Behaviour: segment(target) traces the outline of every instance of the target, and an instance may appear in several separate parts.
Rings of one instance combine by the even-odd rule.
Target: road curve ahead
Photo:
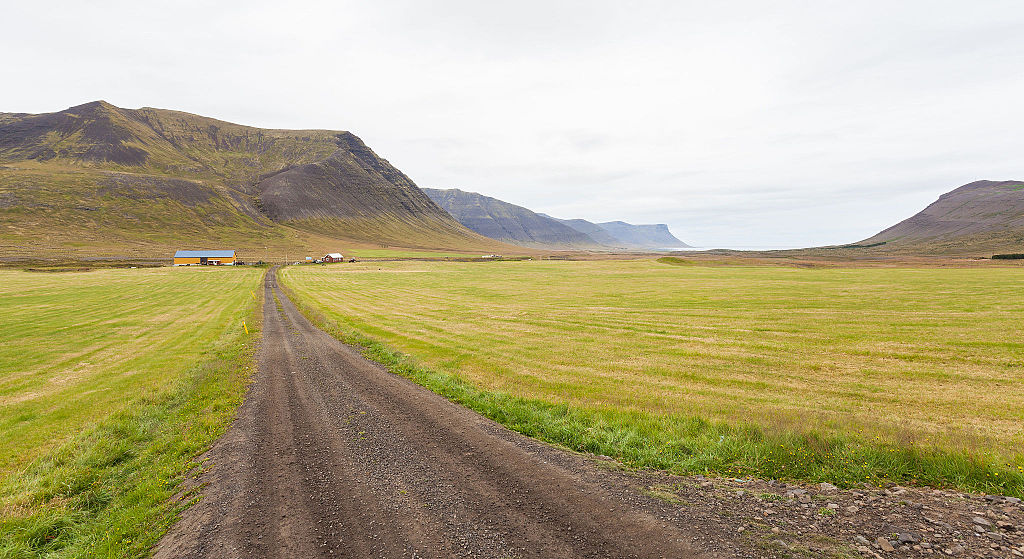
[[[364,558],[385,557],[587,558],[622,557],[651,558],[709,557],[690,548],[691,533],[665,518],[666,505],[616,487],[615,474],[600,470],[593,461],[520,436],[364,359],[358,352],[311,325],[277,286],[273,270],[265,279],[264,329],[257,375],[231,428],[209,453],[210,465],[202,500],[189,509],[157,546],[156,557]]]

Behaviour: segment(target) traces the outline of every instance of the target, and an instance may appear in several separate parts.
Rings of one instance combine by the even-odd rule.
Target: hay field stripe
[[[1013,269],[832,269],[669,267],[650,262],[533,262],[473,263],[383,262],[330,267],[289,268],[283,275],[290,286],[322,307],[337,321],[415,355],[428,365],[460,374],[482,387],[555,402],[628,408],[659,414],[698,412],[711,418],[775,422],[766,416],[804,415],[810,425],[841,424],[888,438],[913,437],[940,440],[951,447],[1023,448],[1024,437],[1009,419],[1024,414],[1024,386],[1017,370],[1024,361],[1024,345],[1014,338],[1016,313],[1024,307],[1024,296],[1019,294],[1020,271]]]

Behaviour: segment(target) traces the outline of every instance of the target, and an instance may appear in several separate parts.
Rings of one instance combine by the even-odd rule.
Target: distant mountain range
[[[652,250],[672,248],[685,248],[689,246],[673,236],[665,224],[649,225],[634,225],[619,221],[594,223],[581,219],[559,219],[481,194],[454,189],[436,189],[424,188],[424,192],[463,225],[479,234],[505,242],[530,247],[553,248]]]
[[[495,252],[510,249],[504,242],[543,249],[641,249],[683,246],[664,226],[634,226],[620,222],[594,224],[581,220],[557,220],[486,196],[458,191],[424,191],[350,132],[325,130],[274,130],[249,127],[183,112],[153,108],[123,109],[100,100],[56,112],[42,114],[0,113],[0,257],[159,256],[178,248],[235,248],[251,255],[338,248],[339,243]]]
[[[270,130],[239,125],[183,112],[149,108],[129,110],[99,100],[49,114],[0,113],[0,256],[22,255],[46,257],[80,254],[160,255],[172,248],[252,248],[262,254],[266,248],[337,247],[339,240],[369,244],[495,251],[505,246],[466,229],[427,197],[407,176],[378,156],[351,132],[322,130]]]
[[[621,242],[627,247],[632,247],[656,249],[677,248],[690,248],[690,245],[685,244],[673,235],[665,224],[645,224],[635,225],[620,221],[610,221],[596,224],[607,233]]]
[[[545,214],[538,214],[556,220],[563,224],[572,228],[577,231],[586,235],[591,238],[594,242],[604,246],[615,246],[623,243],[619,239],[613,236],[598,224],[582,219],[562,219],[554,218]]]
[[[585,234],[552,218],[538,214],[526,208],[476,193],[454,189],[444,190],[425,188],[422,190],[436,203],[454,217],[457,221],[471,230],[489,238],[531,247],[590,248],[597,248],[602,245]]]
[[[645,250],[687,247],[663,225],[634,225],[618,221],[595,223],[580,219],[558,219],[486,196],[458,190],[422,190],[350,132],[325,130],[277,130],[249,127],[182,112],[153,108],[123,109],[99,100],[49,114],[0,113],[0,258],[72,258],[93,256],[162,257],[179,248],[235,248],[247,259],[271,253],[337,251],[342,244],[496,252],[517,251],[512,245],[545,249],[604,250]],[[983,255],[1024,252],[1024,181],[977,181],[953,190],[914,216],[856,244],[807,250],[844,250],[920,254]]]
[[[953,254],[988,255],[996,253],[1024,253],[1024,181],[993,181],[983,180],[967,184],[940,196],[938,200],[913,216],[881,232],[850,247],[872,248],[877,250],[929,254]]]

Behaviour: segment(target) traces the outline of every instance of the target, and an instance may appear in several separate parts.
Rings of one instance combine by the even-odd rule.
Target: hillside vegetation
[[[412,247],[490,250],[499,245],[464,228],[437,206],[405,176],[349,132],[322,130],[273,130],[248,127],[182,112],[148,108],[129,110],[98,101],[54,113],[35,115],[5,114],[0,120],[0,256],[90,254],[126,256],[164,256],[172,248],[226,247],[247,250],[254,258],[268,248],[338,248],[338,240],[367,246],[396,245]]]
[[[946,193],[919,213],[857,244],[880,252],[897,251],[925,254],[957,254],[987,256],[999,253],[1024,252],[1024,181],[976,181]]]
[[[842,483],[927,483],[1020,495],[1024,478],[1024,385],[1017,374],[1024,352],[1015,327],[1024,308],[1017,269],[803,269],[779,267],[669,266],[651,261],[527,262],[476,264],[414,262],[285,269],[280,278],[310,307],[324,313],[327,326],[348,340],[369,344],[374,354],[400,371],[519,430],[582,450],[619,456],[636,465],[680,471],[809,479]],[[414,357],[402,362],[374,340]]]

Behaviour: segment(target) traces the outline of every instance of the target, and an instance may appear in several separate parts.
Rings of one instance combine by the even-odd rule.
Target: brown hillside
[[[936,201],[917,214],[859,243],[865,245],[885,244],[878,247],[883,250],[909,251],[927,254],[966,254],[983,256],[1003,252],[1024,252],[1024,181],[983,181],[969,183],[943,195]]]
[[[437,206],[414,183],[349,132],[324,130],[278,130],[249,127],[182,112],[148,108],[131,110],[98,101],[47,114],[0,113],[0,256],[22,256],[43,250],[68,255],[159,256],[173,248],[229,246],[233,248],[306,247],[346,243],[492,251],[506,247],[468,231]]]

